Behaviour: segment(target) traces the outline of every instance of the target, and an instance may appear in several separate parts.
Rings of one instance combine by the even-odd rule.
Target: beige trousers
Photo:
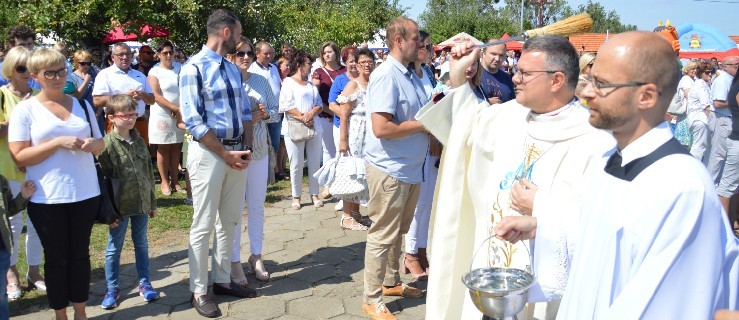
[[[375,168],[373,165],[367,164],[366,173],[370,197],[368,205],[368,214],[373,223],[368,231],[365,254],[364,293],[364,303],[375,305],[382,301],[382,285],[389,286],[394,286],[400,283],[399,269],[400,265],[399,259],[402,242],[402,235],[408,232],[414,213],[420,190],[420,184],[411,184],[400,181]]]
[[[213,243],[212,268],[212,280],[216,283],[230,283],[230,267],[234,233],[237,221],[241,216],[244,207],[247,170],[236,170],[231,168],[219,157],[199,143],[194,142],[189,145],[187,167],[190,174],[193,198],[194,213],[190,233],[190,244],[188,249],[190,277],[190,291],[200,293],[207,293],[208,287],[208,269],[209,241],[214,232],[215,238]],[[227,147],[228,150],[234,150],[241,146]]]

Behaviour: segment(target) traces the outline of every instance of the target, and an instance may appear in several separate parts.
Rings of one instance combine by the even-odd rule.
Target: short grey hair
[[[525,42],[522,49],[523,52],[530,51],[539,51],[546,54],[545,67],[547,70],[564,72],[568,88],[575,90],[580,72],[579,65],[579,60],[577,51],[567,38],[557,35],[542,35],[530,39]]]

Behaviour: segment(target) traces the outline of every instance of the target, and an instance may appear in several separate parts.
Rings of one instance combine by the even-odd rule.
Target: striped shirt
[[[243,131],[242,121],[251,120],[249,100],[244,97],[240,71],[236,65],[228,61],[223,57],[205,46],[202,50],[194,56],[183,66],[179,75],[180,102],[184,123],[195,139],[200,139],[211,129],[219,139],[236,139],[242,135]]]
[[[278,110],[278,102],[279,96],[275,95],[269,82],[265,77],[259,74],[249,71],[250,75],[248,79],[244,81],[243,85],[249,99],[249,103],[253,109],[257,109],[259,103],[262,103],[265,107],[270,118],[265,121],[268,123],[275,123],[280,121]]]

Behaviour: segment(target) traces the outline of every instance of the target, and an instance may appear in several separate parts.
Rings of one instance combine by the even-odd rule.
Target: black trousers
[[[29,216],[36,229],[44,250],[45,260],[44,269],[48,300],[50,308],[57,310],[66,308],[70,302],[81,303],[88,300],[91,267],[89,251],[90,238],[95,216],[100,204],[100,196],[72,203],[56,204],[42,204],[30,202],[27,207]]]

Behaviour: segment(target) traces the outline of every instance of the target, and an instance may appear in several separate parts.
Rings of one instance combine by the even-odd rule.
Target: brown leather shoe
[[[382,292],[383,296],[399,296],[409,298],[418,298],[423,296],[424,292],[420,289],[408,286],[404,284],[398,284],[397,286],[391,287],[382,286]]]
[[[217,284],[213,284],[213,293],[217,295],[228,295],[235,296],[241,298],[253,298],[257,296],[257,291],[248,287],[242,286],[232,281],[230,284],[230,289]]]
[[[363,312],[369,316],[373,320],[398,320],[392,313],[391,314],[384,304],[381,302],[376,305],[367,304],[363,304],[362,308]]]
[[[203,295],[195,299],[194,294],[191,297],[191,304],[200,315],[206,317],[211,318],[215,318],[220,315],[220,311],[218,307],[207,295]]]

